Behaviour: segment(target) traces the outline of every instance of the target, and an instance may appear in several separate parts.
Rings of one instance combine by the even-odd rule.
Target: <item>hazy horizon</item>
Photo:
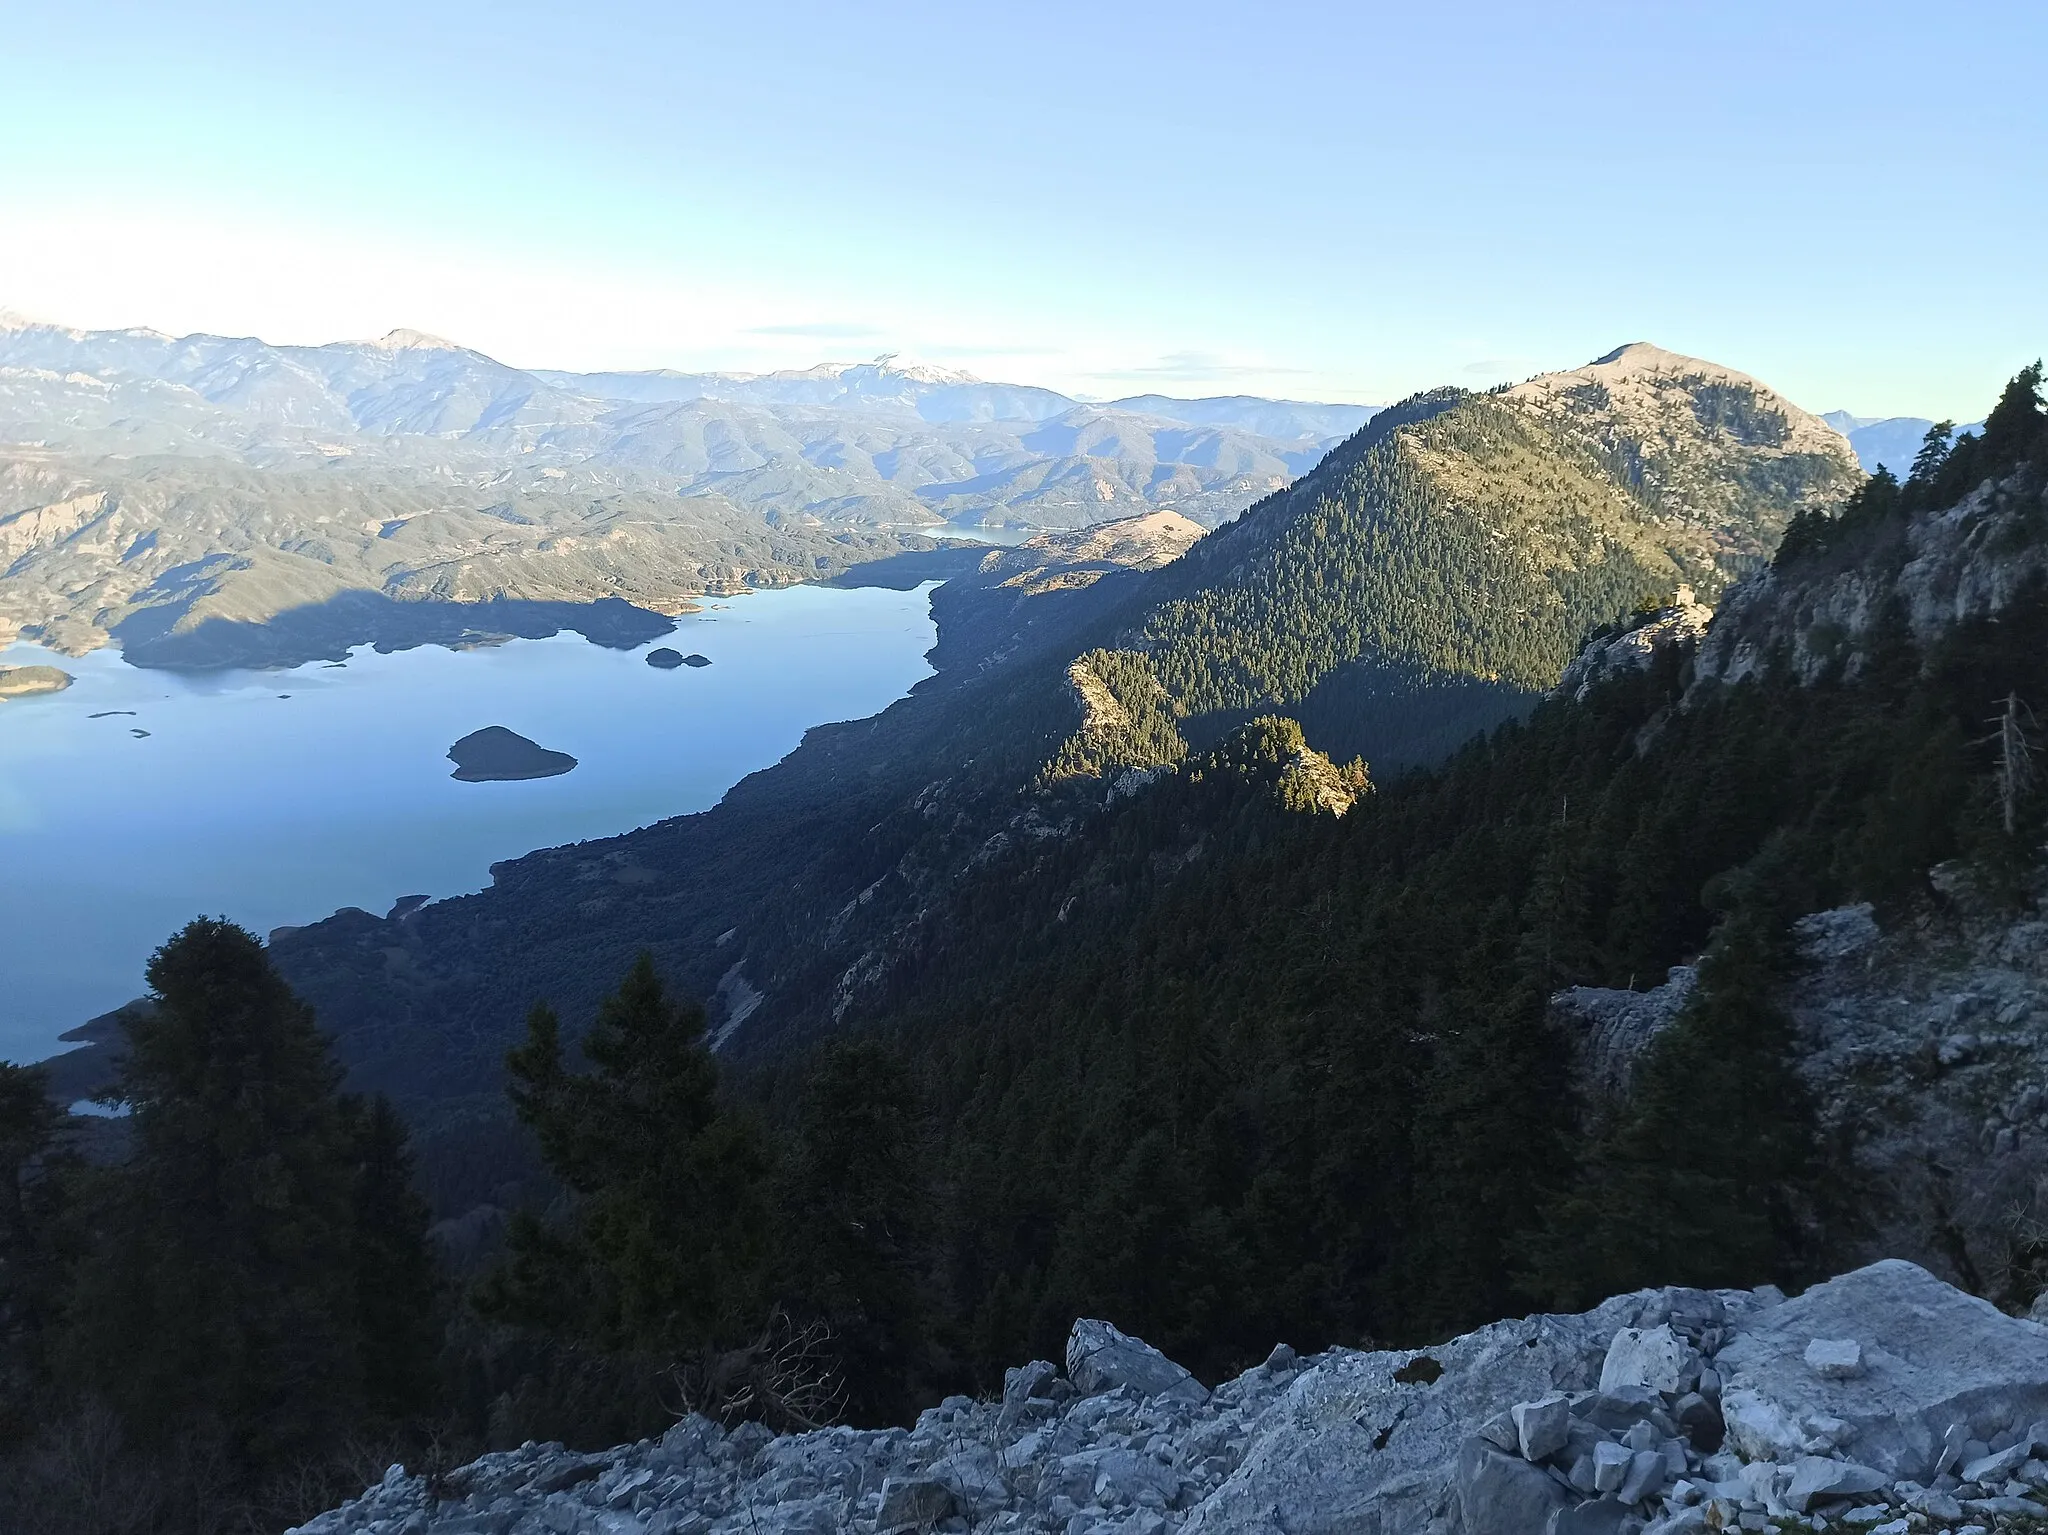
[[[1042,6],[1027,18],[911,5],[880,14],[793,4],[767,29],[750,13],[613,2],[563,14],[534,5],[367,6],[294,16],[235,2],[180,10],[93,2],[12,19],[15,95],[0,146],[0,304],[88,329],[139,325],[309,343],[415,327],[523,367],[757,372],[887,352],[1097,399],[1150,391],[1379,402],[1444,382],[1484,385],[1566,367],[1635,338],[1740,367],[1814,409],[1969,418],[2045,343],[2048,302],[2037,285],[2002,282],[1954,233],[1994,220],[2006,249],[2036,249],[2048,227],[2042,158],[2048,109],[2027,78],[2048,26],[2037,8],[1988,3],[1929,18],[1900,4],[1794,15],[1756,2],[1695,14],[1600,3],[1537,14],[1495,3],[1444,15],[1398,7]]]

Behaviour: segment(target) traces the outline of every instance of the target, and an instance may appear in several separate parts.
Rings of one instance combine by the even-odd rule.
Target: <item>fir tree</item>
[[[429,1210],[413,1183],[413,1159],[404,1122],[381,1094],[367,1104],[352,1099],[343,1106],[353,1162],[352,1213],[352,1258],[361,1370],[366,1404],[373,1413],[398,1420],[431,1406],[436,1394],[436,1360],[442,1327],[437,1278],[427,1240]]]
[[[100,1180],[88,1215],[88,1250],[67,1308],[67,1353],[73,1379],[114,1401],[142,1440],[213,1429],[239,1464],[258,1471],[324,1447],[360,1410],[363,1383],[354,1291],[351,1151],[336,1090],[340,1074],[308,1010],[277,976],[256,937],[223,920],[201,919],[187,926],[152,956],[147,973],[155,1008],[126,1018],[127,1051],[116,1095],[129,1111],[134,1154]]]
[[[513,1224],[508,1258],[479,1294],[487,1315],[554,1330],[607,1347],[691,1353],[756,1330],[766,1313],[770,1231],[765,1193],[767,1159],[752,1121],[719,1105],[716,1067],[704,1040],[704,1011],[669,998],[649,956],[642,954],[615,994],[606,999],[581,1047],[593,1070],[575,1073],[565,1065],[558,1021],[544,1005],[530,1015],[527,1041],[508,1055],[512,1100],[521,1119],[533,1128],[549,1165],[578,1198],[568,1226],[552,1230],[529,1216]]]
[[[0,1446],[32,1426],[21,1413],[47,1377],[46,1332],[56,1298],[57,1260],[56,1224],[61,1206],[60,1185],[55,1175],[61,1114],[47,1095],[47,1075],[40,1069],[0,1062]]]
[[[880,1422],[916,1406],[914,1386],[929,1373],[930,1269],[935,1203],[929,1175],[929,1126],[921,1093],[902,1055],[877,1040],[858,1040],[831,1044],[820,1053],[805,1083],[796,1118],[796,1134],[780,1180],[781,1242],[796,1303],[831,1326],[856,1416]]]

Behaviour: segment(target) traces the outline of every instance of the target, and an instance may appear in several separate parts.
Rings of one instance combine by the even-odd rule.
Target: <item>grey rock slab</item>
[[[1073,1325],[1066,1348],[1067,1375],[1078,1391],[1089,1396],[1127,1387],[1142,1396],[1167,1396],[1191,1403],[1205,1402],[1210,1394],[1191,1374],[1154,1348],[1103,1321],[1082,1318]]]
[[[1459,1463],[1458,1504],[1466,1530],[1497,1535],[1548,1535],[1555,1517],[1577,1501],[1541,1469],[1520,1458],[1497,1450],[1480,1440],[1468,1441]],[[1386,1524],[1363,1524],[1344,1528],[1391,1532],[1422,1527]]]
[[[1124,1505],[1143,1499],[1148,1490],[1164,1502],[1177,1497],[1183,1484],[1180,1475],[1171,1468],[1150,1457],[1133,1450],[1112,1448],[1095,1453],[1093,1490],[1096,1501],[1109,1505]]]
[[[1624,1433],[1636,1424],[1645,1421],[1655,1422],[1661,1414],[1669,1422],[1669,1415],[1663,1412],[1660,1393],[1642,1387],[1627,1386],[1608,1391],[1588,1393],[1573,1402],[1572,1412],[1575,1416],[1609,1433]]]
[[[1906,1499],[1907,1507],[1937,1519],[1956,1521],[1964,1517],[1961,1503],[1950,1494],[1932,1489],[1924,1489]]]
[[[1442,1370],[1432,1382],[1414,1379],[1415,1353],[1332,1351],[1315,1359],[1252,1423],[1243,1461],[1225,1482],[1193,1509],[1184,1528],[1188,1535],[1222,1535],[1277,1526],[1295,1535],[1410,1535],[1423,1530],[1452,1504],[1461,1448],[1468,1438],[1498,1454],[1477,1432],[1508,1404],[1591,1387],[1615,1329],[1637,1313],[1644,1296],[1617,1297],[1590,1313],[1497,1322],[1426,1351]],[[1517,1455],[1511,1457],[1557,1489],[1557,1484]]]
[[[1857,1496],[1881,1491],[1887,1484],[1886,1475],[1867,1466],[1823,1457],[1807,1456],[1797,1460],[1783,1496],[1784,1503],[1796,1513],[1805,1514],[1816,1499]]]
[[[877,1532],[926,1529],[953,1514],[955,1506],[953,1493],[945,1484],[935,1479],[921,1478],[890,1478],[883,1483],[876,1525]]]
[[[1662,1487],[1666,1480],[1667,1463],[1660,1451],[1641,1450],[1634,1453],[1628,1466],[1626,1475],[1615,1495],[1621,1503],[1631,1505],[1641,1502]]]
[[[1516,1404],[1511,1410],[1519,1451],[1524,1458],[1531,1461],[1544,1460],[1564,1449],[1569,1439],[1570,1414],[1568,1397],[1563,1393],[1554,1392],[1533,1401]]]
[[[982,1519],[1011,1502],[1008,1484],[994,1452],[984,1445],[971,1445],[933,1463],[925,1474],[946,1487],[963,1513],[972,1519]]]
[[[1721,1405],[1730,1441],[1746,1458],[1790,1461],[1807,1454],[1840,1453],[1895,1477],[1931,1477],[1949,1427],[1960,1422],[1985,1435],[2034,1421],[2048,1408],[2048,1328],[2005,1315],[1904,1260],[1888,1259],[1814,1287],[1795,1300],[1743,1317],[1715,1361],[1724,1377]],[[1864,1343],[1864,1374],[1843,1380],[1821,1378],[1804,1362],[1808,1341],[1854,1334]]]
[[[1618,1332],[1612,1341],[1601,1372],[1600,1389],[1608,1394],[1625,1387],[1640,1387],[1663,1394],[1676,1395],[1690,1388],[1697,1380],[1702,1360],[1690,1343],[1676,1334],[1667,1323],[1649,1329],[1626,1328]]]
[[[1862,1345],[1852,1339],[1839,1340],[1813,1339],[1803,1353],[1807,1365],[1818,1375],[1826,1379],[1842,1380],[1855,1378],[1863,1373]]]
[[[1954,1422],[1945,1432],[1932,1469],[1936,1475],[1950,1472],[1960,1463],[1969,1439],[1969,1432],[1966,1425]]]
[[[1052,1383],[1057,1379],[1057,1368],[1050,1361],[1037,1360],[1006,1371],[1003,1400],[1005,1409],[1019,1409],[1033,1400],[1050,1400]]]
[[[1632,1512],[1624,1502],[1606,1498],[1586,1501],[1557,1511],[1548,1527],[1548,1535],[1619,1535],[1628,1525]]]
[[[1620,1444],[1604,1441],[1593,1446],[1592,1461],[1594,1489],[1601,1493],[1615,1493],[1620,1489],[1628,1476],[1635,1453]]]
[[[1986,1455],[1963,1466],[1960,1473],[1963,1480],[1988,1486],[2004,1480],[2030,1457],[2030,1444],[2015,1444],[1999,1452]]]
[[[1497,1448],[1519,1454],[1524,1453],[1521,1436],[1512,1412],[1496,1414],[1478,1427],[1477,1435],[1491,1443]]]
[[[611,1467],[611,1458],[602,1455],[564,1457],[544,1469],[527,1482],[526,1487],[529,1492],[543,1495],[560,1491],[597,1478]]]

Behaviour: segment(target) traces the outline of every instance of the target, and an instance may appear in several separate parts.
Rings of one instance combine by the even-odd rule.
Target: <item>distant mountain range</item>
[[[1927,418],[1909,417],[1869,418],[1838,410],[1824,413],[1820,418],[1847,438],[1865,472],[1874,472],[1881,466],[1903,480],[1907,475],[1928,431],[1935,423]],[[1982,423],[1972,423],[1959,427],[1958,431],[1977,431]]]
[[[108,636],[159,648],[212,620],[245,626],[349,598],[355,615],[365,594],[388,600],[575,602],[611,595],[670,610],[696,594],[831,576],[962,524],[1073,528],[1165,508],[1212,527],[1303,473],[1372,415],[1372,408],[1233,397],[1181,401],[1153,394],[1104,404],[885,359],[762,375],[526,372],[440,338],[400,329],[379,340],[284,347],[249,338],[74,329],[0,315],[0,642],[15,630],[73,650]],[[299,656],[303,643],[272,656],[238,629],[180,654],[180,665]],[[320,646],[361,629],[319,618]]]
[[[175,338],[149,330],[79,331],[0,315],[0,440],[94,454],[229,453],[258,468],[358,460],[458,471],[488,462],[656,473],[686,493],[713,494],[787,518],[918,526],[957,521],[1076,527],[1164,504],[1212,524],[1312,466],[1324,450],[1369,420],[1372,408],[1234,397],[1185,401],[1150,395],[1104,404],[884,359],[761,375],[524,371],[440,338],[400,329],[379,340],[298,347],[203,335]]]

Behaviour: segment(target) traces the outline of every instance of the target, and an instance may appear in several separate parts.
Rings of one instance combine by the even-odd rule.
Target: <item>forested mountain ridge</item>
[[[1541,376],[1502,394],[1426,394],[1384,411],[1304,478],[1210,538],[1157,582],[1154,603],[1092,666],[1134,697],[1156,695],[1133,678],[1149,671],[1176,730],[1199,742],[1264,710],[1298,715],[1320,747],[1394,768],[1429,759],[1549,689],[1589,628],[1689,584],[1707,596],[1765,559],[1796,512],[1842,498],[1861,478],[1845,442],[1831,429],[1743,374],[1637,343],[1576,371]],[[1388,704],[1430,723],[1403,741]]]
[[[1006,661],[1034,630],[1071,631],[1079,622],[1077,614],[1102,604],[1106,591],[1098,588],[1103,575],[1159,569],[1184,554],[1207,530],[1174,512],[1160,511],[1076,531],[1042,534],[1021,545],[985,554],[974,569],[949,579],[934,591],[931,605],[938,638],[930,658],[940,669],[987,669]]]
[[[468,635],[547,634],[566,626],[609,639],[603,607],[635,604],[626,644],[641,643],[669,627],[658,615],[687,610],[697,597],[832,577],[872,560],[935,547],[931,539],[872,528],[776,527],[718,497],[679,498],[672,487],[641,477],[588,472],[474,470],[459,479],[402,465],[367,471],[306,471],[172,455],[111,462],[0,448],[0,644],[21,635],[72,654],[114,641],[132,664],[193,667],[298,665],[311,658],[342,659],[354,644],[458,640]]]
[[[940,1128],[931,1159],[956,1201],[943,1272],[961,1325],[1029,1352],[1074,1314],[1106,1315],[1229,1367],[1274,1335],[1412,1340],[1661,1278],[1701,1285],[1800,1280],[1868,1252],[1873,1225],[1914,1259],[2021,1307],[2048,1278],[1996,1168],[2017,1135],[2039,1169],[2011,1071],[2029,1069],[2048,952],[2048,788],[2031,766],[2042,745],[2034,702],[2048,696],[2048,421],[2029,371],[1976,438],[1928,452],[1910,483],[1873,479],[1838,513],[1804,513],[1775,562],[1731,591],[1703,639],[1685,624],[1576,698],[1560,696],[1430,771],[1378,788],[1339,820],[1290,808],[1277,775],[1189,761],[1059,842],[1005,849],[962,882],[912,968],[859,999],[841,1023],[891,1041],[916,1068]],[[1677,965],[1695,966],[1618,1104],[1581,1097],[1581,1039],[1547,999],[1575,985],[1636,1006]],[[1883,956],[1903,971],[1864,994],[1817,995],[1821,963],[1862,974]],[[1240,763],[1284,758],[1285,730],[1263,722],[1228,743]],[[1957,974],[1956,952],[1979,954],[1984,975]],[[2001,1095],[1979,1143],[1983,1093]]]

